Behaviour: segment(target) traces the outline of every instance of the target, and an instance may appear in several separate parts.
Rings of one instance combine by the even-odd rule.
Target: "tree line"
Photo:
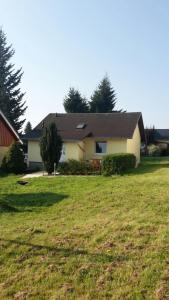
[[[65,111],[68,113],[105,113],[118,112],[122,112],[122,110],[116,110],[116,104],[117,100],[115,91],[111,84],[110,80],[109,80],[108,76],[105,76],[101,81],[98,86],[95,90],[89,101],[84,97],[83,97],[79,91],[74,88],[70,88],[69,92],[65,98],[63,103]]]

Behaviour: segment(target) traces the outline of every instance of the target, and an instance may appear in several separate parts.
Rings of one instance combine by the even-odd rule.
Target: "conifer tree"
[[[87,102],[85,98],[81,96],[80,92],[79,91],[74,89],[75,88],[70,88],[70,89],[67,96],[65,97],[64,102],[63,104],[66,112],[69,113],[85,113],[89,111],[88,103]]]
[[[44,163],[45,168],[48,173],[48,174],[52,174],[52,173],[54,170],[54,164],[55,162],[57,168],[61,156],[62,146],[62,140],[59,134],[58,133],[57,128],[54,122],[47,127],[43,129],[43,135],[40,141],[40,151],[43,163]]]
[[[2,161],[2,165],[1,166],[2,170],[8,173],[11,173],[20,174],[24,172],[26,168],[26,166],[24,162],[24,155],[22,147],[23,146],[16,142],[14,142],[10,147],[4,157]]]
[[[91,98],[91,100],[89,104],[90,106],[90,112],[98,113],[102,113],[117,112],[117,110],[115,110],[116,102],[116,95],[114,90],[111,85],[111,83],[108,77],[106,76],[105,76],[98,86],[98,87],[94,92]]]
[[[28,121],[25,127],[24,132],[26,134],[30,133],[32,130],[32,126],[30,122],[31,121]]]
[[[25,120],[23,116],[26,110],[25,102],[23,99],[24,93],[22,93],[19,86],[20,84],[23,73],[21,68],[15,71],[15,66],[11,63],[11,59],[15,52],[12,47],[12,45],[7,45],[7,41],[6,36],[2,29],[0,27],[0,108],[9,121],[16,131],[20,131]]]

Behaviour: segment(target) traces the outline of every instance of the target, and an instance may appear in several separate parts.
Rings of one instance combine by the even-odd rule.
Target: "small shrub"
[[[161,152],[161,156],[169,156],[169,147],[167,144],[167,146],[164,150],[162,147]]]
[[[147,147],[148,149],[148,155],[151,156],[160,156],[161,154],[161,150],[159,146],[152,144]]]
[[[102,166],[102,171],[103,175],[108,176],[110,176],[114,174],[120,174],[125,171],[129,169],[134,168],[136,165],[136,158],[134,154],[122,153],[120,154],[116,153],[118,154],[113,154],[107,155],[103,157]]]
[[[84,175],[97,174],[98,172],[98,170],[89,162],[85,161],[81,161],[73,160],[73,159],[66,162],[63,162],[59,163],[58,168],[58,172],[63,175]]]
[[[8,151],[4,157],[2,161],[2,163],[1,167],[2,171],[6,172],[7,173],[12,173],[17,174],[22,173],[24,172],[26,168],[26,164],[24,162],[24,154],[22,148],[22,146],[18,143],[13,143],[10,147]]]
[[[69,167],[68,162],[59,162],[57,169],[57,170],[60,174],[65,175],[69,173]]]

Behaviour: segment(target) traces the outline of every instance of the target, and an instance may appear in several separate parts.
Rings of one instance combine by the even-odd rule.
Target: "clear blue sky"
[[[169,0],[163,0],[72,0],[0,0],[0,22],[16,52],[14,59],[17,68],[22,66],[24,71],[22,83],[22,90],[26,92],[25,100],[27,101],[28,109],[25,117],[35,125],[49,112],[63,112],[63,99],[70,86],[78,88],[88,99],[102,77],[107,73],[117,94],[118,100],[117,108],[122,108],[128,111],[142,111],[145,125],[154,125],[159,128],[169,128],[169,6]]]

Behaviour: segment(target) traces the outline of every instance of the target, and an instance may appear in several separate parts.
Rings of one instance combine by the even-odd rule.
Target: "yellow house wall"
[[[137,161],[137,165],[140,161],[140,152],[141,142],[141,138],[139,129],[138,125],[137,125],[134,131],[134,133],[132,139],[128,139],[127,142],[127,152],[129,153],[133,153],[136,157]]]
[[[42,161],[40,153],[40,149],[39,142],[37,141],[28,141],[28,161],[35,162],[42,162]]]
[[[0,146],[0,166],[2,162],[2,160],[9,147]]]
[[[66,160],[70,159],[81,160],[85,159],[86,160],[90,160],[96,158],[103,158],[101,157],[105,154],[96,154],[95,151],[95,142],[98,141],[106,141],[107,143],[107,150],[106,154],[117,153],[134,153],[137,159],[137,165],[140,161],[140,149],[141,141],[139,129],[137,125],[133,135],[133,139],[125,139],[121,138],[117,139],[97,139],[87,138],[83,141],[85,142],[80,141],[64,142],[65,146]],[[40,150],[39,143],[38,141],[29,141],[28,144],[28,161],[37,162],[42,162],[40,154]],[[0,150],[0,160],[2,155]]]
[[[84,147],[83,142],[64,142],[65,146],[66,158],[66,160],[72,159],[79,160],[83,160],[84,158],[83,154],[83,150],[82,150]]]
[[[82,150],[84,147],[83,142],[64,142],[65,146],[66,160],[71,159],[80,160],[84,159],[83,151]],[[28,161],[33,162],[42,162],[42,161],[40,153],[40,149],[39,142],[37,141],[28,141]]]
[[[86,160],[97,159],[102,158],[104,154],[96,154],[95,151],[95,142],[98,141],[106,141],[107,143],[107,151],[105,154],[122,153],[126,153],[127,151],[127,139],[91,139],[89,138],[84,141],[85,154],[84,156]]]
[[[79,160],[84,160],[85,147],[84,149],[85,146],[83,141],[79,141],[81,142],[78,142],[79,154]]]

